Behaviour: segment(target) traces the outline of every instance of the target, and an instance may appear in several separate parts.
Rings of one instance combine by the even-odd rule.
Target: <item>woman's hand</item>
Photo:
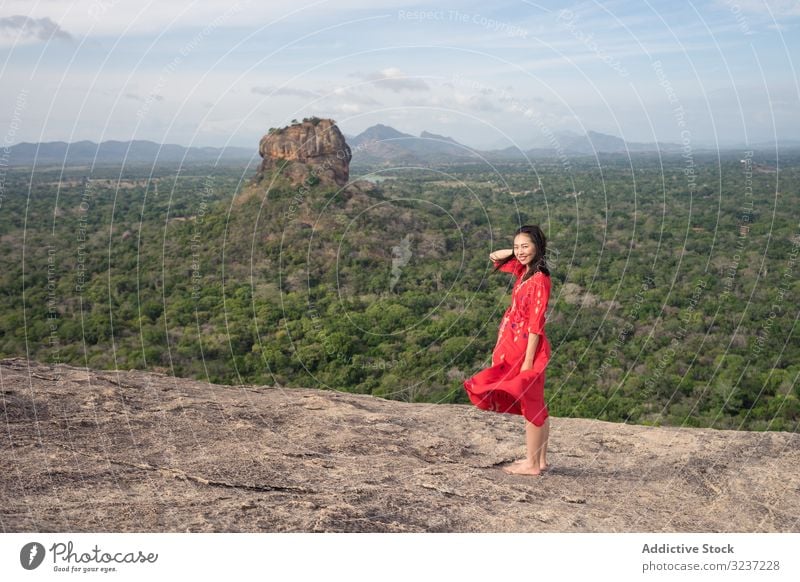
[[[507,257],[513,254],[513,249],[503,249],[496,251],[492,252],[489,256],[490,260],[494,262],[505,259]]]
[[[520,372],[523,372],[532,368],[532,362],[528,362],[527,360],[525,361],[524,361],[521,367]]]

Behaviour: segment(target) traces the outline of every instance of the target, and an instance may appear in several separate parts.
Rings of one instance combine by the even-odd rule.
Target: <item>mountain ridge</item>
[[[21,142],[10,147],[9,166],[18,166],[59,164],[74,165],[92,163],[168,163],[182,162],[187,163],[212,162],[217,160],[234,161],[252,160],[258,154],[258,147],[251,149],[238,146],[222,148],[208,146],[188,147],[176,144],[160,144],[147,140],[134,140],[130,141],[108,140],[99,143],[88,140],[75,142],[58,141],[33,143]],[[354,158],[358,161],[386,162],[396,160],[438,161],[445,162],[450,158],[476,159],[481,158],[504,160],[513,159],[524,160],[526,156],[559,155],[558,148],[530,148],[526,150],[511,146],[502,149],[482,150],[469,147],[452,138],[425,131],[417,137],[384,124],[375,124],[354,136],[343,134],[347,142],[352,148]],[[561,137],[565,144],[562,150],[573,155],[588,155],[595,152],[581,135],[564,133]],[[602,140],[603,144],[616,144],[614,148],[601,148],[598,153],[619,153],[625,151],[623,139],[592,132],[595,140]],[[633,151],[650,151],[646,145],[637,144]],[[678,144],[669,144],[664,151],[677,152]]]
[[[66,165],[136,163],[173,163],[177,162],[192,163],[202,163],[213,162],[218,159],[227,161],[236,160],[249,160],[258,154],[257,148],[226,147],[220,148],[207,146],[197,147],[190,147],[174,144],[161,144],[148,140],[132,140],[128,141],[108,140],[99,143],[88,140],[82,140],[75,142],[54,141],[50,142],[21,142],[9,148],[9,166],[45,165]]]
[[[355,135],[343,133],[344,138],[353,151],[353,160],[358,163],[444,163],[484,159],[499,162],[523,162],[531,158],[570,156],[582,157],[603,154],[628,154],[657,153],[671,156],[682,152],[681,144],[666,142],[629,142],[619,137],[590,130],[584,135],[568,131],[553,132],[550,138],[529,146],[510,145],[502,148],[484,149],[469,147],[453,138],[423,130],[418,137],[378,122]],[[21,142],[9,147],[8,166],[50,165],[65,165],[139,163],[168,163],[248,162],[258,158],[258,144],[252,148],[240,147],[186,146],[175,144],[161,144],[148,140],[107,140],[99,143],[88,140],[75,142]],[[794,148],[800,147],[799,140],[786,140],[784,145],[767,143],[741,144],[717,148],[694,146],[693,152],[741,151],[745,149],[773,150],[777,147]]]

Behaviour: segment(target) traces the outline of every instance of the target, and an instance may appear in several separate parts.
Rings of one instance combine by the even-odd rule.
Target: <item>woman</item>
[[[489,255],[497,270],[513,273],[516,278],[512,293],[512,301],[502,319],[492,357],[492,365],[463,382],[471,402],[481,409],[522,415],[526,420],[527,456],[502,469],[507,473],[537,475],[547,469],[546,453],[549,436],[549,413],[544,401],[545,370],[551,354],[551,348],[544,331],[545,317],[551,286],[550,274],[546,262],[546,237],[538,225],[525,225],[516,231],[512,249],[496,251]]]

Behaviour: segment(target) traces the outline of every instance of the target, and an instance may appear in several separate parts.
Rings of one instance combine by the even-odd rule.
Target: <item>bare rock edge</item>
[[[243,385],[225,386],[141,371],[101,371],[13,358],[0,361],[0,397],[5,428],[0,449],[0,530],[7,532],[797,532],[800,498],[798,437],[795,433],[652,427],[570,418],[551,418],[550,471],[538,477],[505,474],[500,467],[525,454],[523,417],[480,410],[471,405],[406,403],[330,390]]]

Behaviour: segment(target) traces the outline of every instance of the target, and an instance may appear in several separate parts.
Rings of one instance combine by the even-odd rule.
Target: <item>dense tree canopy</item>
[[[794,338],[797,315],[800,233],[797,217],[800,156],[783,155],[779,165],[758,152],[744,164],[740,154],[695,156],[696,182],[687,181],[684,158],[647,156],[574,159],[566,168],[560,159],[490,168],[476,164],[424,169],[398,168],[372,189],[332,190],[313,185],[303,192],[280,179],[256,192],[245,186],[248,171],[240,167],[60,169],[8,170],[3,177],[0,291],[0,354],[98,368],[142,368],[219,382],[329,388],[420,402],[468,402],[460,381],[488,364],[502,313],[510,302],[510,275],[492,272],[488,252],[510,247],[516,226],[538,222],[546,232],[553,285],[546,330],[554,352],[547,372],[546,395],[552,414],[639,423],[796,431],[800,410],[800,344]],[[370,169],[352,166],[351,180]]]

